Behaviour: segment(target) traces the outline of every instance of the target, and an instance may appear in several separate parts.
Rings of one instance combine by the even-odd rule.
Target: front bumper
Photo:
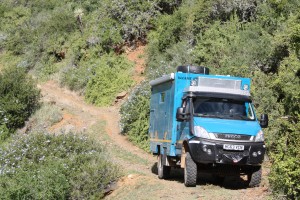
[[[213,140],[196,138],[192,138],[192,139],[188,141],[190,152],[193,159],[196,163],[215,163],[226,164],[249,165],[258,165],[262,163],[264,158],[265,150],[265,146],[264,142],[247,142],[225,141]],[[244,150],[240,151],[234,150],[226,150],[223,148],[224,144],[235,145],[244,145]]]

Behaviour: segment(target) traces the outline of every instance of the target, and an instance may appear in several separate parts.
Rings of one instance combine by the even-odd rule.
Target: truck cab
[[[246,174],[248,178],[248,183],[250,187],[258,186],[261,180],[261,165],[263,161],[265,150],[264,136],[262,129],[268,126],[268,117],[265,113],[258,120],[253,106],[250,93],[250,78],[215,75],[210,75],[207,73],[194,73],[200,71],[210,71],[206,68],[192,66],[190,71],[190,66],[184,67],[180,66],[182,70],[159,78],[150,82],[152,92],[150,106],[150,126],[149,131],[151,152],[158,156],[158,178],[168,178],[170,171],[172,167],[180,167],[184,169],[184,184],[187,186],[196,186],[198,171],[206,171],[211,173],[217,178],[221,180],[226,176]]]

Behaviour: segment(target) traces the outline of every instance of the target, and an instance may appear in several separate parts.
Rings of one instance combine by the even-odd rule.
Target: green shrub
[[[274,194],[278,194],[285,195],[290,199],[299,199],[300,195],[300,186],[299,182],[300,176],[300,149],[299,151],[300,143],[300,125],[293,122],[293,120],[287,120],[277,119],[275,128],[277,128],[276,133],[278,135],[271,135],[276,142],[271,143],[270,147],[273,150],[270,152],[270,156],[273,162],[269,178],[271,186],[274,190]],[[297,119],[299,122],[300,118]]]
[[[158,13],[157,2],[152,2],[140,0],[135,1],[117,0],[113,0],[108,2],[104,7],[109,17],[117,21],[121,26],[121,33],[123,40],[127,42],[138,41],[144,41],[146,38],[147,32],[151,26],[150,25],[153,21]]]
[[[195,53],[193,49],[192,50],[192,45],[188,44],[188,41],[183,41],[175,44],[166,49],[164,53],[159,53],[155,50],[155,46],[153,47],[151,43],[150,46],[148,50],[148,60],[147,65],[148,67],[146,73],[147,71],[147,78],[151,80],[159,77],[165,74],[176,72],[176,67],[180,65],[185,65],[193,63],[195,63]]]
[[[81,91],[85,89],[86,86],[91,75],[91,67],[87,67],[81,66],[77,67],[73,66],[70,66],[64,69],[63,70],[60,79],[60,81],[63,86],[67,86],[69,89],[77,91]]]
[[[300,70],[299,57],[298,59],[295,53],[291,51],[291,54],[281,62],[277,75],[273,77],[271,84],[274,93],[273,95],[277,97],[277,109],[272,109],[270,129],[266,132],[268,147],[270,151],[270,157],[273,163],[270,175],[270,181],[271,185],[274,190],[274,193],[280,193],[286,195],[291,199],[296,199],[300,198],[300,185],[299,181],[300,177],[300,133],[300,127],[299,123],[300,119],[300,106],[299,108],[300,94],[299,88],[300,82],[300,78],[297,74]]]
[[[180,41],[180,38],[182,30],[184,26],[186,15],[179,11],[178,11],[171,15],[164,15],[160,17],[157,21],[156,27],[157,27],[155,31],[151,32],[149,36],[149,40],[157,46],[159,51],[162,51],[169,47],[170,45],[175,44]]]
[[[150,89],[148,83],[144,82],[131,93],[127,101],[122,106],[120,111],[121,115],[121,129],[124,134],[128,135],[129,140],[138,146],[146,151],[149,151],[149,145],[148,130],[149,126],[150,104],[149,100],[150,98]]]
[[[7,128],[5,124],[1,124],[3,125],[0,125],[0,144],[10,136],[10,132],[8,128]]]
[[[37,107],[40,96],[40,92],[37,88],[33,80],[26,74],[24,70],[20,68],[13,67],[4,70],[2,74],[0,74],[0,125],[5,124],[8,129],[12,130],[18,128],[20,128]]]
[[[38,134],[20,135],[13,136],[10,143],[0,149],[1,156],[0,161],[0,191],[2,199],[95,199],[103,197],[104,190],[109,183],[116,180],[119,173],[117,167],[113,165],[109,162],[104,149],[101,145],[85,136],[81,135],[67,134],[56,135],[37,133]]]
[[[86,36],[83,38],[81,34],[77,33],[78,34],[72,34],[68,45],[70,46],[70,53],[65,56],[70,58],[67,60],[62,62],[62,66],[60,70],[60,77],[59,77],[61,85],[66,86],[72,90],[83,92],[85,88],[92,73],[92,69],[97,65],[97,61],[100,57],[99,56],[103,53],[101,47],[97,46],[98,42],[99,42],[97,37],[86,38]],[[90,48],[88,45],[89,41],[91,44]]]
[[[101,57],[101,58],[93,70],[93,75],[89,80],[86,89],[85,94],[85,98],[88,102],[93,103],[99,106],[111,105],[113,101],[118,93],[128,89],[134,83],[131,77],[130,78],[129,68],[132,67],[132,64],[128,62],[126,58],[120,56],[116,56],[112,54],[108,54],[110,55],[105,55]]]

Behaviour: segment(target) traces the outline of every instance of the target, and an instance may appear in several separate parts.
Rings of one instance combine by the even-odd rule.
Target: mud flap
[[[185,166],[186,154],[184,146],[182,146],[181,160],[180,164],[181,162],[181,168],[185,168]]]
[[[162,164],[166,166],[168,166],[167,159],[167,148],[164,148],[164,153],[162,159]]]

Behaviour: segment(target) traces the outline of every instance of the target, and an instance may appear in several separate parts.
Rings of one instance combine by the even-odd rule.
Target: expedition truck
[[[150,114],[150,124],[149,128],[150,148],[152,153],[158,156],[158,178],[163,179],[168,178],[170,173],[171,167],[180,167],[184,169],[184,183],[186,187],[196,186],[197,176],[197,172],[208,172],[219,181],[224,180],[225,176],[234,176],[247,175],[247,183],[251,188],[260,185],[262,172],[261,165],[263,161],[265,150],[264,135],[262,129],[268,126],[268,118],[267,114],[262,114],[259,121],[257,117],[252,104],[250,93],[250,78],[246,78],[216,75],[209,75],[209,69],[205,67],[195,66],[179,66],[176,73],[172,73],[150,81],[151,89]]]

